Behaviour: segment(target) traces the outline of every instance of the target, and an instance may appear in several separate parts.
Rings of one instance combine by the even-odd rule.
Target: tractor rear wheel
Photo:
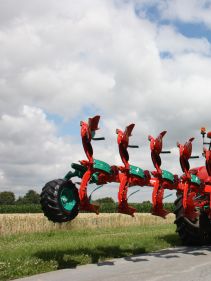
[[[40,203],[44,214],[50,221],[56,222],[60,223],[69,221],[74,219],[78,215],[79,209],[79,204],[80,200],[79,199],[78,190],[74,184],[70,181],[65,180],[61,179],[57,179],[49,182],[44,186],[42,190]]]
[[[200,221],[205,214],[200,214],[200,212],[198,212],[198,216],[193,220],[189,219],[185,214],[183,206],[183,194],[179,193],[178,192],[177,197],[177,198],[174,203],[175,205],[175,209],[174,213],[176,218],[174,223],[175,223],[177,227],[176,231],[179,235],[182,241],[183,245],[202,245],[209,244],[211,241],[211,227],[206,228],[202,227]]]

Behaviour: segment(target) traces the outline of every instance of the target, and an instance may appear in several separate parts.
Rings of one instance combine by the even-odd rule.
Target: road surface
[[[20,281],[142,281],[182,281],[180,280],[189,281],[211,281],[211,247],[179,247],[177,248],[172,248],[149,254],[143,254],[136,256],[110,260],[96,264],[80,266],[73,269],[64,269],[53,272],[41,274],[26,278],[18,279]]]

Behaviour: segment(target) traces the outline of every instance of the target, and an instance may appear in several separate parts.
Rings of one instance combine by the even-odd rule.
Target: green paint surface
[[[201,184],[201,180],[195,175],[191,175],[191,183],[193,183],[199,185]]]
[[[75,207],[76,202],[73,190],[72,190],[68,188],[64,188],[61,192],[60,197],[60,201],[62,205],[65,210],[70,211]]]
[[[145,177],[144,170],[136,166],[130,165],[130,169],[129,173],[134,176],[141,177],[139,178],[144,178]]]
[[[162,178],[168,180],[172,182],[174,182],[174,175],[170,172],[166,170],[162,170]]]
[[[97,169],[105,172],[110,174],[111,173],[111,169],[110,165],[105,162],[104,162],[100,160],[94,159],[94,166],[93,164],[94,169]]]

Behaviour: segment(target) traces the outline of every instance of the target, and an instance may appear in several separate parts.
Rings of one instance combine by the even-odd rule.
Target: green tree
[[[19,200],[26,204],[39,204],[40,202],[40,196],[36,191],[32,190],[28,190],[28,191],[23,198],[19,198]]]
[[[16,199],[15,204],[20,205],[24,204],[24,201],[23,197],[19,196],[17,200]]]
[[[104,197],[106,198],[97,199],[96,201],[99,203],[108,203],[115,204],[115,200],[114,202],[113,198],[109,197]]]
[[[1,192],[0,193],[0,203],[1,205],[5,204],[6,205],[10,205],[15,203],[15,196],[13,192],[5,191]]]

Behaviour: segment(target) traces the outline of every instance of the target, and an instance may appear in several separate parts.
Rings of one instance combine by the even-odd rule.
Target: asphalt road
[[[73,269],[66,269],[48,273],[41,274],[26,278],[18,279],[20,281],[142,281],[182,281],[180,280],[188,281],[211,281],[211,247],[179,247],[177,248],[172,248],[149,254],[143,254],[136,256],[110,260],[105,262],[90,265],[80,266]]]

